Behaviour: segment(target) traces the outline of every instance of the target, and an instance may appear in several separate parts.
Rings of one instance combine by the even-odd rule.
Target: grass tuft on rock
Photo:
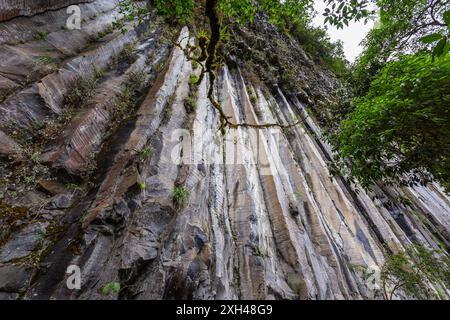
[[[177,210],[181,210],[181,209],[185,208],[189,201],[190,193],[185,187],[177,187],[173,190],[172,195],[172,200]]]

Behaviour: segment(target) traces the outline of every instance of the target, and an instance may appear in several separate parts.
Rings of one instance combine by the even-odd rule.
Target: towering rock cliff
[[[320,126],[306,108],[318,109],[329,104],[331,91],[340,85],[332,74],[315,63],[297,44],[263,24],[252,30],[243,27],[235,32],[236,42],[215,83],[215,95],[234,122],[290,124],[302,116],[305,124],[288,129],[228,129],[224,135],[219,130],[219,117],[207,96],[208,82],[206,77],[200,86],[193,85],[192,77],[200,72],[170,40],[175,38],[182,48],[191,40],[188,27],[180,30],[169,26],[156,16],[138,27],[130,26],[124,34],[110,27],[117,15],[116,0],[70,1],[38,1],[36,6],[5,0],[0,6],[0,62],[0,299],[349,299],[378,298],[376,287],[361,274],[360,269],[379,270],[387,256],[415,242],[448,249],[450,237],[450,200],[437,185],[400,189],[378,185],[370,195],[342,178],[331,175],[326,163],[332,160],[332,152],[322,137]],[[81,30],[68,30],[66,6],[77,3],[82,13]],[[81,288],[72,290],[67,285],[69,266],[77,266],[81,272]],[[177,203],[173,190],[181,190],[190,193],[186,203]],[[105,294],[105,285],[120,283],[120,290]],[[277,51],[270,43],[285,51],[284,57],[269,54]],[[249,67],[248,55],[256,57]],[[291,77],[282,77],[289,69]]]

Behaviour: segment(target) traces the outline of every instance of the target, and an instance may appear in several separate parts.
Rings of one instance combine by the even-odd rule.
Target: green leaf
[[[449,10],[445,12],[443,16],[444,20],[450,30],[450,10]]]
[[[421,38],[420,41],[427,44],[435,42],[441,39],[442,39],[442,35],[438,33],[435,33],[428,35]]]
[[[116,294],[120,292],[121,288],[121,287],[120,283],[116,282],[112,282],[107,284],[101,289],[102,294],[106,296],[112,293]]]
[[[444,49],[447,43],[447,38],[443,37],[438,43],[434,49],[433,52],[433,56],[437,56],[438,57],[444,54]]]
[[[443,50],[443,54],[444,52],[445,54],[449,52],[450,50],[450,43],[447,39],[447,42]]]

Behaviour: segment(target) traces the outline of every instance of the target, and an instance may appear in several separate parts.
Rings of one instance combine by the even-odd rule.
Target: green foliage
[[[94,43],[105,37],[107,35],[113,32],[114,32],[115,26],[114,28],[114,23],[110,25],[109,25],[103,30],[101,31],[95,36],[91,39],[91,42],[95,42]]]
[[[303,21],[312,15],[314,0],[259,0],[257,3],[252,0],[217,0],[217,9],[223,16],[236,19],[239,23],[253,22],[255,15],[262,12],[268,14],[269,18],[272,23],[284,26],[286,22],[295,23]],[[346,24],[351,20],[359,20],[368,17],[371,12],[367,9],[367,5],[371,0],[326,0],[329,7],[324,14],[327,16],[327,23],[339,26]],[[186,23],[192,16],[195,9],[204,6],[206,1],[182,0],[153,0],[159,14],[169,18],[175,18],[184,23]]]
[[[258,100],[258,99],[254,92],[251,88],[252,87],[248,87],[247,91],[248,93],[251,104],[255,106],[257,104]]]
[[[194,0],[154,0],[154,4],[157,9],[159,14],[167,18],[174,18],[178,19],[182,23],[186,23],[192,16],[194,9]]]
[[[307,26],[314,13],[313,6],[314,0],[261,0],[256,3],[252,0],[207,0],[203,1],[185,0],[154,0],[153,2],[159,14],[167,18],[175,19],[182,23],[188,23],[193,17],[194,12],[203,12],[206,3],[214,3],[214,7],[223,21],[224,16],[240,23],[253,22],[255,15],[259,13],[267,14],[271,23],[284,27],[300,26],[296,33],[304,35],[299,37],[311,55],[325,64],[338,75],[342,75],[347,72],[347,63],[343,56],[342,43],[331,43],[323,29]],[[326,0],[328,7],[325,13],[327,23],[339,26],[347,23],[351,20],[359,20],[367,17],[371,13],[367,8],[368,0]],[[121,0],[119,6],[119,11],[128,20],[132,20],[136,17],[141,20],[149,12],[140,9],[132,0]],[[229,41],[230,37],[226,26],[220,27],[220,39],[222,43]],[[200,30],[198,38],[208,39],[208,32]]]
[[[342,41],[332,42],[325,29],[318,27],[314,27],[307,23],[298,23],[296,24],[290,24],[289,32],[302,46],[307,53],[309,53],[313,60],[317,63],[324,65],[334,72],[338,76],[342,77],[347,75],[349,71],[349,66],[344,53]]]
[[[391,300],[400,289],[409,296],[418,299],[441,298],[433,292],[429,290],[429,281],[437,288],[449,285],[450,273],[450,259],[445,253],[438,251],[429,249],[423,246],[414,245],[407,247],[405,252],[400,252],[389,257],[386,261],[381,270],[381,278],[385,299]]]
[[[127,44],[126,44],[123,48],[118,58],[121,61],[132,62],[133,53],[136,47],[136,42],[132,42]]]
[[[190,95],[185,99],[184,104],[185,108],[188,113],[192,113],[196,110],[197,104],[197,100],[195,96],[194,95]]]
[[[145,182],[139,182],[138,184],[139,188],[141,191],[145,191],[147,187]]]
[[[139,102],[142,93],[141,91],[145,86],[147,81],[145,73],[141,71],[137,71],[135,72],[131,72],[128,76],[125,85],[125,87],[122,92],[117,103],[116,112],[114,116],[114,121],[117,124],[121,123],[124,120],[130,119],[133,115],[132,110],[136,107]]]
[[[444,21],[448,11],[446,11],[445,1],[435,0],[377,0],[376,3],[380,11],[379,20],[375,28],[371,31],[363,42],[365,48],[364,52],[359,58],[355,66],[353,86],[357,95],[362,95],[366,94],[372,81],[379,71],[384,67],[387,62],[400,56],[406,53],[417,53],[425,51],[434,52],[435,55],[440,56],[448,51],[449,45],[442,46],[444,41],[443,39],[448,37],[449,30],[448,25]]]
[[[0,92],[0,103],[4,101],[5,99],[6,101],[7,95],[7,94],[1,91]]]
[[[76,108],[81,107],[84,102],[91,98],[94,91],[97,79],[81,79],[74,89],[66,95],[64,101],[67,107],[72,108]]]
[[[141,149],[138,154],[141,159],[150,159],[152,156],[153,152],[150,146],[145,148]]]
[[[272,23],[280,25],[285,25],[287,21],[293,22],[297,22],[307,17],[312,12],[313,0],[288,0],[284,1],[272,0],[260,0],[256,6],[254,1],[248,0],[223,0],[219,2],[219,9],[225,16],[230,17],[237,18],[239,22],[243,23],[248,22],[253,22],[255,15],[260,12],[263,12],[269,15],[269,18]]]
[[[386,65],[373,82],[367,95],[354,101],[355,109],[347,120],[343,121],[340,130],[332,140],[340,157],[343,161],[351,176],[359,179],[363,186],[368,187],[375,181],[408,185],[424,184],[434,180],[440,181],[449,192],[450,190],[450,109],[450,59],[448,55],[440,59],[433,59],[426,55],[409,55]]]
[[[374,13],[373,10],[369,9],[369,4],[374,1],[368,0],[345,0],[341,1],[331,0],[324,0],[328,6],[325,10],[324,16],[326,17],[325,22],[335,26],[339,29],[343,29],[344,25],[348,26],[350,21],[354,20],[359,21],[365,19],[366,23],[370,15]]]
[[[199,76],[198,76],[195,74],[191,74],[189,80],[189,84],[190,86],[194,86],[194,87],[199,85]]]
[[[82,189],[82,188],[79,184],[75,183],[68,183],[64,185],[65,189],[79,191],[83,190]]]
[[[443,13],[443,19],[444,23],[447,27],[446,33],[442,31],[429,34],[421,38],[420,37],[420,41],[425,44],[434,44],[432,52],[433,57],[440,57],[448,53],[450,49],[450,41],[449,37],[450,25],[450,10],[448,10]]]
[[[29,186],[35,186],[37,182],[36,180],[36,176],[32,175],[28,176],[24,176],[24,178],[23,176],[25,184]]]
[[[38,163],[41,161],[41,156],[42,156],[40,152],[35,152],[31,155],[30,159],[32,162],[37,164]]]
[[[52,64],[54,60],[53,59],[50,55],[43,55],[38,58],[39,63],[43,64],[44,65]]]
[[[198,62],[194,61],[192,61],[192,67],[194,71],[198,69],[200,66],[200,64]]]
[[[94,66],[94,74],[96,79],[101,79],[104,75],[104,70],[101,70],[103,69],[95,65]]]
[[[351,178],[357,177],[367,188],[375,181],[404,185],[426,184],[431,181],[439,181],[449,192],[450,188],[449,113],[449,50],[450,46],[448,42],[450,13],[444,1],[436,0],[375,0],[380,11],[378,24],[368,35],[364,42],[365,50],[355,65],[353,73],[348,79],[355,98],[344,96],[329,111],[330,128],[341,122],[341,127],[332,129],[332,139],[341,160],[338,171],[348,173]]]
[[[102,295],[107,296],[108,296],[111,294],[117,294],[120,292],[121,288],[121,287],[120,283],[116,282],[109,282],[111,283],[107,283],[101,290]]]
[[[118,4],[118,12],[121,16],[121,18],[116,20],[113,24],[114,28],[119,30],[124,34],[127,30],[125,26],[127,22],[136,22],[140,25],[148,15],[148,9],[142,3],[131,0],[121,0]]]
[[[219,2],[219,8],[224,15],[236,18],[241,22],[252,22],[257,13],[262,12],[268,14],[271,22],[283,26],[287,23],[297,23],[306,21],[312,16],[314,1],[310,0],[287,0],[283,1],[275,0],[260,0],[257,5],[252,0],[223,0]],[[326,0],[327,7],[323,15],[326,16],[326,23],[342,28],[344,24],[347,25],[352,20],[356,20],[367,19],[372,12],[367,8],[371,0]]]
[[[190,195],[190,192],[184,187],[177,187],[173,190],[172,195],[172,200],[174,204],[176,209],[179,210],[183,209],[188,203]]]
[[[342,43],[331,43],[324,29],[311,27],[309,23],[313,15],[313,0],[288,0],[284,1],[274,0],[259,0],[257,6],[253,0],[217,0],[217,9],[222,17],[230,18],[234,21],[241,23],[253,22],[255,15],[259,13],[267,14],[271,23],[287,28],[297,37],[314,59],[332,69],[337,75],[341,76],[347,73],[347,64],[343,54]],[[177,19],[183,22],[188,22],[196,8],[201,8],[207,1],[197,1],[172,0],[170,1],[155,1],[158,12],[164,16]],[[343,18],[347,21],[354,19],[360,19],[367,16],[369,12],[366,8],[366,1],[327,0],[330,7],[335,15],[339,13],[342,17],[336,16],[327,20],[331,24],[339,24]],[[222,43],[228,41],[230,37],[225,26],[220,33],[220,39]],[[208,35],[203,29],[199,33],[198,38],[208,39]],[[339,3],[346,4],[341,7],[337,8]],[[352,11],[347,12],[351,7]]]
[[[48,37],[48,32],[42,31],[37,31],[34,35],[34,39],[37,40],[46,40]]]
[[[197,95],[200,78],[200,77],[195,74],[191,74],[189,80],[189,87],[190,91],[188,97],[185,99],[184,104],[187,113],[191,113],[195,112],[197,105],[197,101],[198,97]]]

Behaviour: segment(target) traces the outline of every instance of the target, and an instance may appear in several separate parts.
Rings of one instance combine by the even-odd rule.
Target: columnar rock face
[[[30,16],[50,10],[60,9],[61,8],[66,7],[72,4],[76,4],[84,2],[89,2],[89,0],[31,0],[33,1],[25,0],[2,0],[0,3],[0,22],[14,18],[20,16]]]
[[[200,73],[177,46],[169,46],[167,39],[175,34],[182,46],[190,40],[189,29],[173,30],[156,17],[136,28],[130,26],[124,34],[109,27],[116,16],[115,1],[98,0],[80,5],[86,22],[80,30],[61,30],[67,16],[65,10],[44,12],[29,18],[20,17],[0,24],[0,89],[4,97],[0,105],[1,175],[0,221],[0,299],[349,299],[378,298],[376,287],[361,274],[360,269],[379,270],[388,255],[414,243],[448,247],[450,224],[450,200],[438,186],[396,189],[378,185],[370,195],[339,177],[332,177],[326,164],[333,156],[313,117],[308,116],[303,99],[245,75],[239,57],[225,65],[218,76],[215,92],[225,111],[235,123],[291,123],[300,116],[306,119],[304,124],[288,130],[271,129],[257,130],[242,128],[219,131],[219,117],[207,96],[208,82],[206,78],[198,88],[192,85],[191,75]],[[320,90],[324,96],[329,88],[320,80],[329,77],[328,83],[336,83],[334,77],[304,56],[311,90]],[[81,273],[81,288],[68,287],[70,265],[78,267]],[[177,205],[173,193],[176,188],[190,192],[184,206]],[[112,283],[119,283],[121,290],[108,292],[102,289]],[[32,35],[39,31],[47,33],[45,38],[37,39]],[[409,206],[402,205],[398,197],[408,198]],[[194,108],[185,106],[195,96]]]

